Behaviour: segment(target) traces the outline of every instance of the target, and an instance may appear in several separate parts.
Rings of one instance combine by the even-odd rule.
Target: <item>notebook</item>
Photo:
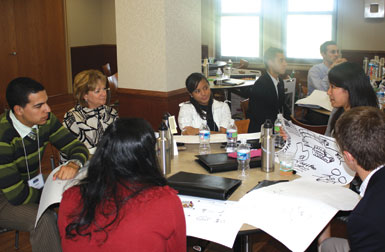
[[[197,155],[195,156],[199,159],[194,160],[197,162],[209,172],[212,173],[230,171],[237,170],[238,166],[237,160],[233,158],[228,157],[228,153],[220,153],[216,154]],[[261,167],[261,157],[255,157],[250,160],[250,168]]]
[[[179,194],[186,195],[201,197],[224,200],[228,199],[235,190],[240,186],[242,181],[237,179],[226,178],[217,176],[202,174],[198,174],[186,172],[178,172],[167,179],[170,186],[179,192]]]

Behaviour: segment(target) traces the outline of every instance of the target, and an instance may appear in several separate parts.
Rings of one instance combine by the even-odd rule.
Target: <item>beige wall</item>
[[[208,49],[209,49],[208,53],[209,57],[214,57],[215,55],[215,7],[214,2],[216,1],[210,0],[201,0],[201,16],[202,14],[201,23],[202,41],[202,45],[210,45]]]
[[[200,1],[182,0],[132,0],[128,1],[124,0],[115,0],[116,16],[117,50],[118,59],[119,79],[119,87],[124,88],[161,91],[170,91],[183,88],[185,79],[191,72],[200,71],[201,39],[201,6]]]
[[[69,47],[105,44],[116,44],[115,21],[115,11],[114,0],[66,0],[67,27],[68,41]]]
[[[338,42],[341,48],[347,50],[374,50],[385,51],[385,18],[377,19],[364,19],[364,0],[338,0],[338,34],[337,36]]]

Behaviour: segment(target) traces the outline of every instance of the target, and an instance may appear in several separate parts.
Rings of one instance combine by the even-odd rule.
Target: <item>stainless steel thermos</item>
[[[272,122],[268,119],[267,119],[261,128],[261,134],[260,139],[261,143],[262,155],[262,171],[267,172],[273,172],[274,170],[275,162],[274,164],[275,152],[275,144],[274,137],[273,126]]]
[[[159,167],[163,175],[167,175],[171,172],[171,168],[170,147],[170,143],[167,137],[168,131],[167,125],[163,122],[162,122],[160,127],[159,130],[159,136],[157,139],[156,151],[159,164]]]

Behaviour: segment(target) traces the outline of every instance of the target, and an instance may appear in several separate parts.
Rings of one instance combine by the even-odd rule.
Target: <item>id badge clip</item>
[[[38,175],[33,178],[29,180],[28,181],[28,185],[33,188],[38,189],[40,189],[44,187],[44,180],[42,174],[40,174]]]

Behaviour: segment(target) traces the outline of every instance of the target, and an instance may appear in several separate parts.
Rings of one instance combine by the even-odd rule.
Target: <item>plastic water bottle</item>
[[[380,84],[378,89],[376,93],[377,96],[380,109],[382,109],[384,107],[385,101],[385,88],[383,84]]]
[[[249,174],[250,166],[250,149],[247,143],[246,144],[246,139],[242,139],[242,141],[240,145],[238,146],[237,151],[238,172],[239,175],[237,176],[241,179],[245,179]]]
[[[227,64],[231,69],[233,64],[231,59],[229,59]]]
[[[280,112],[277,116],[277,119],[275,120],[274,127],[275,145],[276,148],[283,148],[285,143],[284,137],[280,135],[280,131],[282,127],[283,130],[284,122],[283,116]]]
[[[211,150],[210,145],[210,130],[208,126],[206,121],[204,121],[201,126],[199,130],[199,138],[200,142],[199,149],[199,153],[200,155],[209,154]]]
[[[224,69],[224,78],[227,79],[231,78],[232,68],[233,63],[232,62],[230,58],[227,64]]]
[[[226,152],[231,153],[236,151],[237,149],[237,137],[238,133],[237,128],[235,124],[233,118],[230,122],[230,123],[227,128],[226,133],[227,139]]]
[[[216,73],[216,77],[217,83],[215,84],[220,85],[222,84],[222,78],[223,72],[222,74],[221,68],[218,68]]]

